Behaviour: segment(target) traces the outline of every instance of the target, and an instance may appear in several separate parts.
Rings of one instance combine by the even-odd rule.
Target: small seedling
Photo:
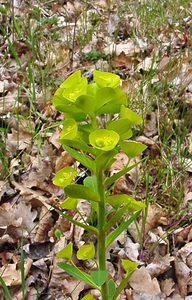
[[[120,88],[120,76],[111,73],[94,70],[94,83],[88,84],[87,79],[82,77],[80,71],[77,71],[70,76],[60,85],[53,98],[53,103],[57,110],[64,113],[65,118],[59,140],[65,150],[74,158],[81,163],[87,169],[91,175],[85,178],[82,185],[74,184],[73,181],[78,172],[72,167],[66,167],[57,172],[52,183],[63,188],[67,197],[60,205],[59,213],[73,223],[83,228],[88,232],[95,235],[97,239],[97,249],[95,249],[95,245],[91,242],[80,247],[76,254],[78,260],[82,260],[97,259],[94,271],[88,273],[84,272],[77,267],[73,261],[73,244],[70,243],[58,253],[55,255],[59,258],[63,259],[68,262],[59,262],[58,266],[65,270],[67,273],[97,289],[101,292],[102,300],[115,300],[124,288],[132,272],[137,268],[138,264],[127,259],[122,259],[122,265],[125,270],[125,276],[118,287],[112,279],[108,279],[108,274],[106,266],[106,255],[107,249],[111,244],[131,223],[135,221],[145,206],[142,202],[137,201],[126,194],[112,195],[111,192],[118,179],[132,169],[136,164],[129,166],[130,160],[144,151],[147,147],[140,143],[128,140],[132,137],[132,126],[142,123],[142,119],[138,114],[127,108],[127,99],[126,95]],[[77,210],[78,199],[85,199],[90,202],[92,211],[97,217],[97,221],[94,226],[82,219],[82,223],[72,219],[67,212],[70,210]],[[116,159],[116,155],[121,150],[128,156],[128,164],[120,171],[110,177],[108,171]],[[85,299],[93,299],[93,295],[86,295]],[[114,114],[120,117],[117,119],[112,119]],[[113,226],[119,222],[118,227]]]

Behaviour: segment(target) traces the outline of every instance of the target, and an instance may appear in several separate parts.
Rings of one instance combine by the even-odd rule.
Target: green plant
[[[117,289],[113,280],[108,280],[108,276],[106,268],[106,253],[107,249],[111,244],[130,224],[136,220],[145,205],[125,194],[111,195],[111,191],[117,180],[136,165],[129,166],[130,160],[144,151],[147,147],[143,144],[128,140],[132,135],[132,126],[142,123],[142,118],[127,107],[127,98],[124,92],[120,88],[120,79],[117,75],[106,72],[101,72],[96,70],[94,73],[94,79],[95,83],[88,84],[87,79],[82,77],[80,71],[77,71],[67,78],[60,86],[53,98],[53,103],[57,110],[64,112],[65,118],[59,140],[63,147],[67,151],[77,160],[89,170],[90,176],[86,177],[82,185],[71,183],[77,174],[77,171],[72,167],[66,167],[57,172],[52,183],[63,188],[67,197],[60,205],[59,213],[74,224],[84,228],[88,232],[96,235],[97,239],[97,251],[93,243],[83,245],[77,252],[77,256],[78,260],[94,259],[96,252],[98,255],[98,262],[93,272],[89,274],[82,271],[75,265],[72,259],[73,251],[73,246],[71,242],[55,256],[66,260],[70,263],[61,262],[57,264],[68,273],[96,288],[101,292],[103,300],[115,300],[125,286],[130,275],[139,264],[128,260],[122,260],[122,264],[126,272],[125,276]],[[97,225],[94,226],[89,224],[82,218],[82,223],[72,219],[67,210],[76,210],[78,199],[85,199],[90,202],[92,209],[92,213],[95,213],[97,217]],[[109,177],[108,170],[115,160],[115,156],[122,149],[128,158],[128,163],[124,168],[113,176]],[[113,114],[119,114],[119,119],[112,119]],[[114,225],[120,220],[119,226],[114,229]]]

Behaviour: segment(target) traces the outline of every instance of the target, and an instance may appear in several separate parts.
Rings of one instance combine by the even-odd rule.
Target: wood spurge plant
[[[108,248],[111,244],[131,223],[135,221],[145,206],[142,202],[137,201],[126,194],[113,195],[112,192],[114,186],[119,178],[131,170],[136,164],[129,165],[131,159],[140,154],[146,149],[146,146],[140,143],[128,140],[132,137],[132,127],[143,122],[141,117],[127,107],[127,99],[126,95],[120,88],[120,77],[116,74],[94,70],[94,83],[88,84],[87,79],[82,77],[80,71],[77,71],[70,76],[60,85],[53,98],[53,103],[57,110],[64,113],[65,120],[62,123],[63,127],[60,136],[59,140],[65,150],[88,170],[89,176],[84,179],[83,184],[76,184],[72,182],[78,173],[73,167],[69,166],[62,169],[56,173],[53,182],[56,185],[64,188],[66,198],[60,205],[59,213],[74,224],[84,228],[87,232],[95,235],[97,239],[97,245],[92,242],[85,244],[79,248],[76,254],[78,260],[86,260],[95,259],[96,262],[92,271],[88,273],[81,270],[73,261],[73,245],[71,242],[56,255],[59,258],[66,260],[57,264],[69,274],[97,289],[101,292],[102,300],[115,300],[124,288],[132,272],[137,268],[138,264],[127,259],[122,259],[122,265],[125,270],[125,275],[118,287],[112,279],[109,279],[106,264],[106,253]],[[96,215],[96,225],[90,222],[74,220],[68,212],[70,210],[77,210],[78,199],[85,199],[90,202],[92,211],[91,216]],[[123,169],[110,177],[108,170],[114,162],[119,151],[123,151],[128,156],[128,163]],[[82,299],[93,299],[93,295],[89,294]]]

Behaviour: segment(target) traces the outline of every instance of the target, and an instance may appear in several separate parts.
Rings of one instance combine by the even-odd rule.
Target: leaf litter
[[[185,14],[182,21],[169,19],[167,23],[159,26],[155,40],[145,32],[140,34],[147,24],[147,17],[144,24],[139,16],[139,9],[144,9],[144,3],[140,3],[136,10],[129,11],[125,1],[121,1],[122,12],[115,1],[95,1],[94,5],[89,1],[40,2],[35,0],[30,8],[23,1],[13,1],[12,9],[5,1],[0,1],[0,5],[6,10],[6,14],[2,14],[0,21],[6,30],[0,43],[0,56],[2,60],[0,71],[0,143],[2,150],[0,169],[2,177],[0,183],[0,241],[1,275],[12,294],[13,299],[21,299],[20,254],[19,250],[22,238],[24,239],[25,269],[25,299],[36,299],[37,289],[39,299],[78,299],[87,293],[92,293],[95,299],[100,299],[100,295],[93,289],[68,275],[57,266],[56,253],[72,240],[78,248],[86,242],[94,241],[94,237],[86,236],[85,231],[63,219],[53,208],[54,203],[63,199],[63,189],[53,186],[52,181],[54,173],[66,166],[76,165],[77,169],[83,170],[67,152],[63,151],[58,141],[59,132],[53,124],[64,119],[57,113],[51,104],[51,98],[59,83],[76,69],[81,69],[89,77],[95,68],[107,71],[113,70],[122,77],[122,85],[128,96],[131,106],[144,116],[144,128],[135,129],[137,136],[136,140],[149,146],[143,157],[136,158],[136,163],[142,158],[148,158],[120,178],[112,193],[124,193],[135,196],[140,200],[150,199],[143,226],[142,217],[113,243],[108,254],[108,268],[110,276],[117,281],[122,270],[119,258],[126,258],[140,262],[140,268],[133,274],[120,299],[189,299],[192,292],[192,250],[191,205],[192,201],[191,162],[192,145],[191,134],[192,74],[190,48],[191,4],[185,8],[180,5],[179,10]],[[122,169],[127,163],[125,153],[119,153],[110,171],[111,175]],[[88,221],[90,214],[90,205],[85,201],[79,201],[79,210]],[[81,263],[81,269],[92,269],[92,262]],[[59,242],[54,234],[56,229],[61,230],[62,234]],[[79,213],[71,213],[73,218],[80,221]],[[96,50],[100,58],[95,60],[92,50]],[[142,167],[149,174],[147,183]],[[91,60],[82,60],[83,53]],[[167,86],[167,90],[163,90],[162,81]],[[186,137],[181,135],[187,127]],[[143,236],[139,240],[138,228]],[[175,176],[173,183],[169,176]],[[162,103],[159,95],[165,99]],[[173,187],[177,187],[176,195]],[[15,17],[13,26],[13,11]],[[143,104],[139,105],[142,97]],[[181,191],[180,197],[177,190]]]

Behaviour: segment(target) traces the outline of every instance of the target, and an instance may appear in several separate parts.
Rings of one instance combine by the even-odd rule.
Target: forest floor
[[[63,200],[63,189],[55,186],[52,182],[55,172],[65,166],[75,164],[80,174],[79,181],[85,170],[66,153],[58,142],[59,130],[55,123],[63,120],[63,115],[57,112],[51,102],[54,93],[60,84],[73,72],[80,69],[85,77],[91,80],[95,69],[117,73],[121,78],[122,88],[128,97],[129,107],[142,116],[145,123],[135,129],[133,139],[147,145],[143,162],[119,180],[113,193],[123,192],[145,202],[146,208],[136,228],[133,224],[111,247],[108,256],[110,274],[117,282],[121,271],[120,258],[127,258],[140,263],[140,267],[135,271],[119,299],[137,300],[184,299],[192,299],[192,125],[192,2],[188,0],[140,0],[126,1],[120,0],[76,1],[0,0],[0,186],[0,275],[14,300],[25,299],[31,300],[40,299],[81,299],[88,291],[94,294],[94,299],[100,299],[95,290],[68,275],[57,266],[55,254],[71,240],[78,249],[85,237],[84,231],[72,225],[58,215],[51,205],[52,200]],[[111,174],[125,165],[123,152],[110,170]],[[85,214],[88,208],[86,201],[82,201],[79,209]],[[59,241],[55,235],[57,228],[63,232]],[[0,287],[0,299],[4,299],[4,290]],[[26,273],[21,277],[22,261]],[[82,264],[82,268],[89,268],[88,264]]]

